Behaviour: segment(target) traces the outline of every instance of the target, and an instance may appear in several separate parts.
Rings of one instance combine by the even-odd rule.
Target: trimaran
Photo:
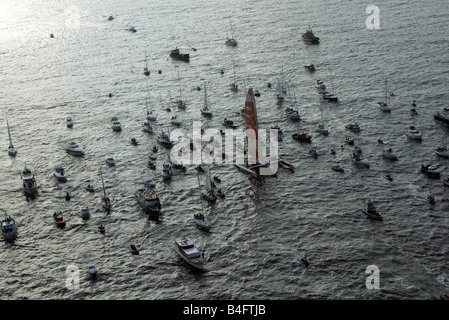
[[[269,165],[274,164],[269,161],[261,164],[260,160],[258,148],[258,121],[257,116],[256,103],[254,93],[252,88],[249,88],[246,96],[245,107],[244,109],[245,113],[246,129],[246,133],[248,144],[256,147],[254,148],[248,148],[248,156],[255,160],[255,164],[250,163],[246,166],[236,163],[235,162],[235,166],[240,170],[256,178],[262,175],[270,175],[269,171],[271,168],[271,175],[273,175],[277,172]],[[277,158],[277,162],[283,166],[289,168],[290,170],[294,170],[294,165],[282,159]],[[261,168],[268,168],[264,171],[268,174],[261,174]],[[275,168],[277,169],[277,165]]]

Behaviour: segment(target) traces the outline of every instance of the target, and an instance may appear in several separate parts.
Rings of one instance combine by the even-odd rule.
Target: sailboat
[[[145,52],[145,64],[144,71],[144,75],[149,76],[150,74],[150,70],[149,72],[147,61],[147,56]]]
[[[9,141],[8,154],[11,156],[16,156],[17,152],[17,151],[13,145],[11,137],[9,124],[7,119],[7,123],[8,133]]]
[[[230,87],[231,91],[235,92],[238,91],[238,86],[235,81],[235,68],[234,63],[233,61],[234,76],[233,81],[234,79],[233,83],[230,84]]]
[[[245,112],[247,139],[249,145],[251,144],[255,145],[255,148],[249,148],[248,152],[248,156],[255,160],[255,164],[248,167],[244,165],[236,163],[234,164],[238,169],[251,176],[257,178],[259,177],[260,169],[261,167],[269,168],[271,163],[260,163],[258,148],[258,123],[257,116],[256,103],[254,93],[252,88],[249,88],[246,96],[244,112]],[[294,165],[282,159],[277,159],[278,163],[287,168],[294,171]]]
[[[388,96],[387,83],[387,79],[385,79],[385,101],[381,102],[378,102],[378,106],[380,109],[381,110],[385,112],[390,112],[391,110],[390,106],[389,105]]]
[[[146,116],[147,120],[152,121],[156,121],[156,116],[151,112],[153,111],[150,111],[148,107],[148,102],[146,97],[145,99],[145,103],[147,111],[147,115]],[[149,89],[147,84],[147,91],[149,95]]]
[[[209,168],[209,166],[206,167],[206,172],[205,185],[207,192],[205,193],[201,193],[202,197],[208,201],[210,202],[214,202],[218,199],[217,195],[213,189],[211,183]]]
[[[238,43],[237,42],[233,33],[232,24],[230,21],[231,35],[231,37],[227,37],[226,41],[226,45],[231,46],[237,46]]]
[[[102,182],[103,190],[102,204],[103,208],[107,211],[110,211],[111,207],[111,204],[110,199],[107,195],[105,189],[104,181],[103,179],[102,172],[100,169],[100,174]]]
[[[195,213],[194,216],[194,220],[198,227],[204,230],[209,230],[211,226],[210,220],[209,220],[207,216],[204,215],[204,208],[203,203],[200,198],[200,200],[202,209],[201,213]],[[202,197],[201,191],[201,187],[199,177],[199,175],[197,176],[199,189],[200,190],[200,194]]]
[[[185,109],[186,107],[186,105],[182,98],[181,84],[179,75],[179,71],[178,70],[178,74],[179,88],[180,98],[176,101],[177,107],[181,109]]]
[[[204,104],[202,109],[201,110],[202,115],[209,117],[213,116],[212,115],[212,113],[209,108],[207,98],[206,86],[204,83]]]
[[[315,131],[318,133],[326,135],[329,134],[329,130],[325,127],[324,123],[323,112],[321,107],[320,106],[321,114],[321,123],[319,124],[317,124]]]

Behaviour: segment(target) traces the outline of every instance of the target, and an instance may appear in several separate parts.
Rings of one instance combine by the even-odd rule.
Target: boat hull
[[[203,270],[204,268],[204,266],[202,262],[195,262],[194,260],[190,259],[183,254],[176,243],[174,245],[174,249],[177,254],[188,264],[193,267],[199,270]]]

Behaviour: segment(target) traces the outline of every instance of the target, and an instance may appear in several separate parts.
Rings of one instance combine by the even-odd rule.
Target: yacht
[[[154,190],[150,188],[141,188],[136,191],[135,195],[137,200],[139,204],[145,212],[146,213],[150,215],[159,215],[162,207],[161,202],[158,196]]]
[[[26,167],[26,164],[25,167],[21,175],[24,191],[27,196],[31,196],[35,194],[37,191],[37,184],[34,175],[31,171],[31,170]]]
[[[182,237],[175,240],[174,249],[177,254],[186,262],[193,267],[201,270],[204,268],[204,264],[205,260],[203,255],[195,246],[193,242],[190,238],[186,237]]]
[[[440,177],[440,173],[441,173],[437,165],[436,164],[434,165],[422,165],[421,168],[421,172],[425,174],[430,178],[439,179]]]
[[[68,144],[66,147],[66,151],[70,154],[77,156],[81,156],[84,155],[84,150],[76,143],[72,141],[73,142],[68,143]]]
[[[67,176],[65,170],[61,167],[56,167],[54,171],[54,175],[57,179],[58,181],[65,182],[67,181]]]
[[[437,155],[440,155],[438,156],[449,158],[449,151],[447,147],[443,146],[438,146],[435,150]]]

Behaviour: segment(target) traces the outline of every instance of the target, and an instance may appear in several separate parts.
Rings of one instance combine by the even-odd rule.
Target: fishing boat
[[[393,152],[392,148],[387,148],[383,150],[382,154],[384,158],[391,160],[398,160],[398,157],[396,153],[394,152]]]
[[[107,211],[108,212],[110,211],[112,207],[110,199],[107,195],[106,192],[104,181],[102,173],[102,172],[100,169],[100,174],[102,182],[103,191],[103,195],[102,200],[101,199],[103,209]]]
[[[65,170],[61,166],[57,166],[54,171],[54,175],[58,181],[65,182],[68,180]]]
[[[447,124],[445,125],[449,125],[449,108],[444,108],[442,112],[438,111],[434,114],[434,119],[441,122]]]
[[[145,187],[146,188],[141,188],[136,191],[135,194],[137,200],[139,204],[145,212],[146,213],[152,216],[156,216],[160,214],[162,205],[160,199],[155,191],[151,188]]]
[[[13,145],[11,137],[9,123],[7,119],[7,124],[8,134],[9,140],[8,153],[10,156],[16,156],[17,152],[17,151]]]
[[[329,134],[329,130],[326,127],[325,128],[323,115],[322,108],[320,108],[321,114],[321,123],[317,124],[315,128],[315,132],[319,133],[320,134],[327,135]]]
[[[441,172],[436,164],[432,165],[428,164],[430,165],[422,165],[421,168],[421,172],[425,174],[430,178],[437,179],[441,178],[440,177]]]
[[[385,101],[381,101],[377,103],[379,109],[385,112],[391,112],[391,109],[389,105],[388,93],[387,84],[387,79],[385,79]]]
[[[157,141],[164,146],[169,148],[173,146],[173,142],[171,141],[169,136],[163,131],[161,131],[157,138]]]
[[[76,142],[72,141],[67,144],[66,149],[67,153],[68,153],[75,156],[82,156],[84,155],[84,151],[82,147],[79,146]]]
[[[298,142],[311,143],[312,141],[312,136],[307,133],[303,131],[301,131],[299,132],[292,135],[292,136],[294,139],[300,141]]]
[[[324,92],[320,92],[321,95],[323,100],[329,101],[332,102],[338,102],[338,98],[335,94],[325,91]]]
[[[113,130],[114,131],[120,132],[122,129],[121,123],[119,121],[117,117],[113,117],[110,119],[110,123],[111,127]]]
[[[211,117],[212,115],[212,113],[210,109],[209,108],[208,100],[207,97],[206,86],[204,83],[204,93],[203,108],[201,110],[202,115],[207,117]]]
[[[62,211],[58,211],[60,212],[55,212],[53,215],[56,226],[60,228],[64,228],[66,225],[66,223],[63,217],[63,215]]]
[[[186,53],[181,53],[179,49],[180,48],[176,48],[170,51],[170,57],[176,60],[180,60],[185,62],[189,62],[190,60],[190,54]]]
[[[422,133],[418,130],[417,130],[415,126],[410,126],[406,131],[406,135],[411,139],[421,141],[422,139]]]
[[[318,44],[320,39],[319,37],[315,36],[311,28],[309,27],[310,28],[306,29],[306,32],[302,34],[302,40],[308,43],[314,44]]]
[[[72,128],[73,126],[73,121],[71,117],[68,117],[66,121],[67,128]]]
[[[156,121],[157,119],[156,117],[151,110],[149,110],[148,106],[148,102],[147,98],[145,98],[146,112],[147,110],[146,115],[146,119],[150,121]]]
[[[146,52],[145,54],[145,61],[144,74],[145,76],[149,76],[150,74],[150,72],[148,68],[147,57]]]
[[[174,245],[174,249],[177,254],[186,262],[191,266],[199,270],[203,270],[205,261],[203,254],[195,247],[194,242],[190,238],[186,237],[176,238]]]
[[[363,199],[362,203],[367,205],[367,208],[362,210],[363,212],[368,218],[376,220],[383,220],[383,217],[381,213],[379,212],[378,211],[371,200],[372,199],[368,199],[368,201],[364,200]]]
[[[81,215],[82,219],[85,219],[86,220],[90,218],[90,212],[88,207],[86,206],[84,207],[82,207],[81,211]]]
[[[238,44],[237,40],[235,38],[232,27],[232,23],[230,21],[230,26],[231,34],[229,38],[229,35],[226,39],[225,44],[228,46],[237,46]]]
[[[37,191],[37,184],[34,175],[31,171],[31,170],[26,167],[26,164],[25,167],[21,174],[22,182],[25,195],[29,196],[33,196]]]
[[[1,222],[2,233],[5,240],[8,241],[13,241],[17,236],[17,229],[15,220],[5,212],[5,217]]]

